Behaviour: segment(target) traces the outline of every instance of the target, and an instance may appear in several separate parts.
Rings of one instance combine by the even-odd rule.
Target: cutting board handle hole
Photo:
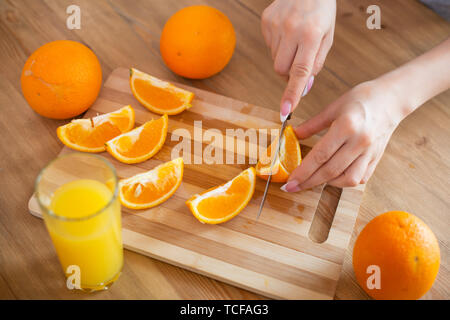
[[[310,227],[308,235],[310,240],[317,243],[322,243],[326,241],[328,237],[329,233],[340,198],[343,189],[327,185],[326,185],[323,190],[316,210]]]

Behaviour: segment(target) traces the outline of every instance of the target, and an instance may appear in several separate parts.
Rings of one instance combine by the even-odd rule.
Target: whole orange
[[[431,287],[438,273],[440,262],[440,251],[436,237],[425,223],[414,215],[401,211],[391,211],[380,215],[369,222],[358,236],[353,251],[353,266],[358,283],[370,296],[376,299],[394,299],[398,300],[411,299],[417,299],[424,295]],[[368,282],[374,279],[367,279],[376,273],[369,266],[379,267],[379,288],[374,287],[372,282],[368,288]]]
[[[102,73],[99,61],[95,54],[86,46],[78,42],[66,40],[60,40],[47,43],[36,50],[27,60],[22,71],[21,80],[22,92],[29,105],[39,114],[46,117],[56,119],[64,119],[76,116],[87,110],[97,98],[101,87],[102,79]]]
[[[223,13],[216,9],[205,5],[197,5],[184,8],[174,14],[166,23],[162,32],[160,43],[160,49],[163,60],[172,71],[181,76],[194,79],[203,79],[211,76],[221,71],[228,63],[231,58],[234,51],[236,41],[234,29],[229,19]]]

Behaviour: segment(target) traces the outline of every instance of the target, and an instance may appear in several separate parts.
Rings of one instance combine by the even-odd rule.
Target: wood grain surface
[[[33,192],[33,183],[40,169],[60,152],[61,146],[55,135],[56,128],[65,122],[42,118],[29,108],[21,93],[20,74],[27,57],[40,46],[49,41],[60,39],[71,39],[84,43],[94,50],[100,60],[105,78],[117,67],[128,66],[148,71],[156,76],[213,92],[277,111],[285,82],[274,73],[272,60],[260,32],[260,15],[270,0],[210,0],[144,0],[76,1],[82,11],[81,30],[66,29],[66,7],[74,2],[67,0],[2,0],[0,4],[0,150],[0,299],[45,298],[88,299],[153,299],[241,299],[265,297],[130,251],[125,251],[125,267],[120,279],[110,290],[90,296],[66,290],[58,261],[42,221],[28,214],[27,202]],[[441,266],[435,283],[424,299],[449,299],[450,265],[448,224],[450,201],[450,151],[448,146],[450,111],[450,93],[446,92],[428,102],[403,121],[394,133],[383,157],[367,186],[336,290],[335,299],[364,299],[368,297],[356,282],[351,265],[351,253],[356,237],[369,220],[385,211],[399,209],[413,213],[425,221],[437,236],[441,250]],[[311,117],[356,84],[377,77],[426,51],[450,36],[450,24],[416,0],[348,0],[339,1],[334,45],[310,93],[303,99],[295,114],[302,118]],[[230,18],[236,30],[237,46],[229,65],[219,74],[209,79],[193,81],[177,77],[165,67],[159,53],[159,36],[165,21],[177,10],[189,4],[207,3],[221,10]],[[365,10],[371,4],[380,4],[382,15],[382,30],[368,30],[365,25],[367,17]],[[325,215],[320,223],[329,223]]]
[[[337,207],[332,213],[334,217],[325,239],[319,243],[310,237],[313,221],[322,194],[323,186],[293,194],[285,193],[279,189],[280,183],[271,184],[261,219],[255,220],[267,181],[257,179],[255,192],[249,204],[239,215],[228,222],[218,225],[201,224],[192,214],[184,203],[193,195],[228,181],[257,161],[257,148],[251,152],[251,144],[260,147],[263,153],[269,140],[265,136],[261,146],[256,145],[256,141],[247,141],[244,134],[237,140],[229,129],[255,130],[263,129],[279,129],[279,113],[193,87],[180,85],[195,94],[191,109],[169,118],[168,133],[164,147],[150,160],[134,165],[123,164],[105,152],[100,154],[113,164],[120,179],[145,172],[178,156],[184,156],[185,165],[182,184],[171,198],[157,207],[146,210],[132,210],[122,207],[123,244],[125,248],[258,293],[272,298],[283,299],[333,299],[347,247],[351,236],[362,198],[364,186],[343,189],[339,197]],[[160,116],[149,111],[133,97],[129,83],[129,69],[117,68],[109,76],[100,95],[84,117],[89,117],[114,111],[125,105],[132,105],[135,111],[137,126]],[[207,129],[214,129],[222,135],[223,148],[216,147],[215,154],[221,154],[224,161],[234,159],[231,163],[206,164],[203,156],[208,143],[202,139]],[[54,183],[64,180],[81,178],[68,169],[54,172]],[[174,146],[180,142],[180,138],[192,147],[181,154],[173,155]],[[42,216],[34,195],[29,204],[30,212],[36,216]],[[301,142],[303,150],[307,147],[313,147],[313,139]],[[74,152],[70,148],[64,147],[60,154]],[[240,156],[246,163],[236,164]],[[237,143],[243,143],[246,148],[238,148]],[[179,136],[180,129],[185,130],[185,135]],[[234,141],[233,147],[225,141]],[[324,205],[328,205],[332,199],[328,199]],[[279,136],[277,130],[273,137]],[[195,133],[196,127],[200,135]]]

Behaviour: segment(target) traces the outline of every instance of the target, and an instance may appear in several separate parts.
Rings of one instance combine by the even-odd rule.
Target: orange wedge
[[[177,159],[164,163],[151,170],[126,179],[120,180],[119,185],[119,198],[121,202],[125,207],[133,209],[145,209],[153,207],[160,204],[168,199],[173,195],[180,185],[183,177],[183,158],[177,158]]]
[[[144,106],[151,111],[158,114],[176,115],[191,107],[191,103],[194,97],[193,93],[174,86],[171,83],[164,81],[132,68],[130,71],[130,84],[131,90],[136,99]]]
[[[254,193],[256,180],[255,169],[252,167],[241,173],[233,179],[226,183],[217,187],[212,188],[200,194],[195,195],[185,202],[195,217],[202,223],[213,224],[223,223],[231,219],[241,212],[246,207]]]
[[[163,115],[162,117],[156,120],[151,120],[136,128],[113,139],[109,140],[106,144],[106,149],[113,157],[122,162],[128,164],[135,163],[139,163],[149,159],[161,149],[165,141],[168,128],[168,115]]]
[[[121,134],[129,131],[133,128],[135,120],[135,116],[133,108],[129,105],[113,112],[104,114],[88,119],[75,119],[67,124],[57,128],[57,135],[63,144],[75,150],[87,152],[102,152],[106,150],[105,142]]]
[[[291,125],[288,125],[285,130],[281,141],[280,152],[275,161],[272,170],[272,182],[286,182],[289,176],[296,167],[299,166],[302,160],[301,155],[301,151],[299,142]],[[271,171],[271,162],[275,155],[277,146],[278,138],[276,138],[267,149],[263,157],[260,158],[256,166],[256,172],[257,176],[267,181]]]

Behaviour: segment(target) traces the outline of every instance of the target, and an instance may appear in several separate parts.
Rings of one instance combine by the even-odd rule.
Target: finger
[[[374,172],[379,161],[379,159],[382,157],[378,157],[369,162],[369,163],[365,173],[362,178],[360,183],[363,184],[367,183]]]
[[[367,170],[360,182],[361,184],[365,184],[367,183],[374,172],[376,168],[376,164],[375,163],[373,164],[371,163],[367,168]]]
[[[297,45],[285,37],[281,40],[274,62],[274,70],[280,75],[284,76],[288,76],[292,64],[297,50]]]
[[[347,139],[345,133],[339,129],[337,125],[333,124],[328,131],[317,143],[302,161],[301,165],[296,168],[289,177],[289,180],[295,179],[299,185],[311,177],[315,171],[316,171],[332,157],[341,147]]]
[[[352,143],[345,143],[335,154],[335,155],[322,166],[308,179],[302,183],[300,183],[298,187],[299,191],[311,188],[324,183],[332,180],[342,174],[360,155],[361,150]]]
[[[289,80],[281,101],[282,116],[286,116],[290,112],[294,111],[300,100],[303,93],[307,87],[309,81],[312,74],[312,70],[316,54],[319,48],[320,41],[315,42],[308,42],[299,44],[297,49],[296,54],[289,73]]]
[[[382,143],[375,146],[374,153],[376,156],[369,164],[365,174],[362,179],[361,183],[367,183],[370,178],[374,172],[377,166],[383,155],[385,149],[389,140],[388,139]]]
[[[270,46],[270,48],[272,56],[272,60],[275,60],[276,55],[277,57],[278,48],[280,45],[281,38],[280,37],[278,34],[272,34],[272,42]]]
[[[262,27],[262,32],[263,36],[266,46],[270,48],[271,46],[271,34],[269,30],[268,31],[266,27]]]
[[[316,75],[320,72],[323,67],[324,64],[329,51],[330,51],[332,45],[333,39],[333,32],[328,32],[323,39],[315,59],[313,70],[313,74]]]
[[[357,158],[341,175],[336,178],[327,182],[329,183],[327,184],[342,188],[345,187],[351,187],[356,186],[361,183],[363,177],[367,170],[368,166],[372,159],[369,153],[365,153]]]

